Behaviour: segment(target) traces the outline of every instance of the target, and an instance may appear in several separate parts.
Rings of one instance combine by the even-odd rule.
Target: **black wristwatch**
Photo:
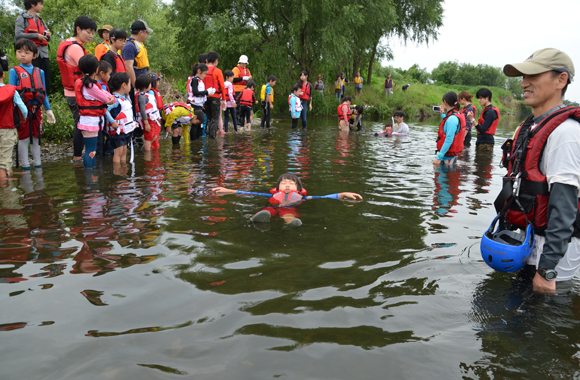
[[[537,271],[538,274],[546,280],[551,281],[551,280],[555,280],[558,274],[556,270],[552,269],[548,269],[548,270],[540,268],[538,268]]]

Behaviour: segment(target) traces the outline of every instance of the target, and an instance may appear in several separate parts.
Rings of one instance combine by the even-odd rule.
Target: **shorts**
[[[145,140],[148,141],[152,141],[156,138],[155,137],[160,135],[160,126],[158,121],[149,121],[150,127],[150,131],[148,132],[144,130],[144,134],[143,135]]]
[[[355,87],[355,93],[361,93],[362,92],[362,88]]]
[[[13,153],[13,149],[15,145],[18,141],[18,134],[16,129],[0,129],[0,169],[5,169],[9,175],[13,165],[12,160]]]
[[[126,146],[130,143],[132,137],[131,133],[124,133],[120,134],[115,134],[111,136],[109,138],[111,145],[114,149]]]

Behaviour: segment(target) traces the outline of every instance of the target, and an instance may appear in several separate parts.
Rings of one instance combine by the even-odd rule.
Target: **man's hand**
[[[46,32],[46,36],[48,40],[51,36],[51,34],[50,30],[47,29]]]
[[[339,193],[339,199],[345,199],[362,200],[362,196],[356,193],[348,192],[343,192]]]
[[[270,103],[270,109],[273,109],[273,105],[274,104]]]
[[[543,278],[537,271],[533,279],[533,290],[538,293],[549,294],[556,294],[556,281],[554,280],[549,281]]]
[[[46,41],[48,40],[47,36],[46,36],[42,34],[38,34],[38,39],[41,41]]]

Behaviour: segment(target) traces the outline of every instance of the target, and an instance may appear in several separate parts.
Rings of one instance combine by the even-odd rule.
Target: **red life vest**
[[[64,58],[65,53],[68,48],[73,44],[77,45],[81,47],[85,55],[87,54],[83,44],[78,41],[74,40],[65,40],[59,44],[57,52],[57,61],[61,75],[61,79],[63,86],[66,90],[74,91],[75,83],[76,80],[83,77],[83,73],[79,70],[78,66],[73,66],[66,62]]]
[[[152,86],[151,90],[154,92],[158,110],[161,111],[164,107],[163,100],[159,90],[157,88],[153,88]]]
[[[295,191],[291,191],[287,193],[283,190],[277,191],[275,189],[271,189],[275,192],[270,191],[274,195],[269,199],[269,203],[273,205],[280,205],[290,207],[299,205],[302,202],[303,198],[306,194],[306,190],[303,189],[301,192]]]
[[[500,115],[499,111],[496,107],[489,105],[490,106],[486,106],[482,112],[478,121],[478,125],[482,125],[484,122],[484,114],[489,111],[492,110],[496,112],[497,116],[497,117],[493,122],[488,131],[483,134],[485,134],[494,135],[499,121]]]
[[[11,85],[0,86],[0,129],[15,129],[15,115],[17,112],[20,117],[20,112],[18,107],[14,107],[13,98],[16,92],[16,87]]]
[[[39,68],[34,67],[31,76],[22,66],[15,66],[14,69],[19,79],[19,83],[16,87],[22,100],[28,109],[29,114],[26,120],[28,120],[28,129],[24,120],[20,120],[20,112],[14,121],[18,127],[19,139],[25,139],[31,136],[40,138],[40,130],[39,126],[42,119],[42,112],[41,107],[46,95],[44,86],[42,80],[41,72]]]
[[[219,84],[219,81],[214,78],[212,74],[216,67],[214,66],[209,66],[208,64],[208,71],[203,81],[206,90],[213,87],[216,91],[215,94],[221,94],[221,88]]]
[[[126,67],[125,61],[124,60],[120,55],[116,53],[111,50],[108,50],[103,56],[107,54],[112,56],[114,59],[115,65],[115,69],[112,73],[127,72]],[[102,56],[101,59],[102,61]]]
[[[536,233],[541,233],[547,228],[548,206],[550,195],[546,175],[540,171],[540,163],[547,140],[552,132],[565,121],[570,118],[580,122],[580,107],[565,107],[556,111],[549,115],[536,126],[533,131],[528,132],[529,128],[533,124],[533,119],[526,120],[519,128],[511,148],[511,159],[506,160],[508,172],[505,178],[514,178],[519,173],[521,180],[518,199],[525,210],[527,218],[533,225]],[[505,220],[509,225],[525,229],[527,225],[523,212],[518,205],[514,202],[505,213]],[[523,161],[517,159],[517,149],[527,141],[521,154]],[[575,224],[578,225],[578,216]]]
[[[242,92],[239,99],[239,104],[242,105],[252,107],[253,103],[254,96],[254,92],[252,90],[245,88]]]
[[[477,120],[477,109],[473,104],[469,104],[463,108],[460,112],[465,115],[466,118],[470,107],[473,108],[475,112],[473,116],[475,120],[476,118]]]
[[[84,116],[101,117],[105,115],[107,109],[107,105],[97,100],[89,100],[84,97],[82,93],[83,82],[82,79],[77,79],[74,86],[75,94],[76,101],[78,106],[80,116]]]
[[[340,104],[337,109],[339,120],[343,120],[347,122],[348,122],[348,120],[351,116],[351,110],[349,105],[342,103],[344,104]],[[344,107],[347,107],[348,109],[346,113],[346,117],[344,116],[345,112],[344,111]]]
[[[28,21],[26,28],[24,29],[24,33],[35,33],[40,35],[44,34],[47,29],[43,20],[37,15],[38,22],[34,22],[34,17],[27,18],[23,18]],[[46,40],[42,41],[37,38],[31,40],[38,46],[48,46],[48,41]]]
[[[302,94],[298,96],[301,100],[303,100],[307,101],[310,99],[311,95],[312,85],[308,82],[303,82],[301,88]]]
[[[454,138],[453,142],[444,156],[451,157],[457,156],[462,152],[464,147],[465,131],[466,122],[465,115],[455,110],[451,110],[453,111],[448,112],[446,118],[442,120],[439,127],[437,143],[437,151],[440,151],[445,141],[446,137],[444,130],[444,126],[449,117],[454,116],[458,118],[460,123],[459,128],[456,132]]]
[[[175,102],[173,103],[169,103],[164,105],[163,108],[163,113],[167,116],[169,116],[173,110],[177,107],[181,107],[185,108],[191,112],[192,112],[192,110],[191,106],[188,105],[183,103]]]

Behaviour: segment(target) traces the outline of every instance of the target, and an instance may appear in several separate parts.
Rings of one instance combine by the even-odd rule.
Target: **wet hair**
[[[252,79],[248,80],[246,84],[246,88],[248,89],[253,87],[254,88],[256,87],[256,83],[252,80],[250,80]]]
[[[127,39],[127,35],[126,31],[117,28],[113,28],[109,33],[109,38],[111,41],[116,40],[120,40]]]
[[[291,91],[294,93],[295,92],[299,90],[301,90],[301,86],[297,84],[293,86]]]
[[[394,116],[401,117],[405,117],[405,113],[401,110],[398,110],[394,112]]]
[[[198,63],[193,66],[192,76],[196,76],[198,71],[199,71],[202,73],[208,71],[208,66],[204,63]]]
[[[357,105],[356,104],[355,109],[359,115],[362,115],[364,111],[364,106],[362,105]]]
[[[473,95],[466,91],[463,91],[459,93],[458,96],[459,99],[465,99],[466,101],[471,103],[472,101]]]
[[[475,95],[477,99],[484,98],[488,98],[488,99],[491,103],[492,97],[492,92],[487,88],[482,88],[477,91],[476,95]]]
[[[224,76],[224,78],[233,77],[234,75],[233,71],[231,70],[225,70],[223,74]]]
[[[198,63],[206,64],[207,62],[207,54],[200,54],[198,58]]]
[[[130,79],[129,75],[125,72],[117,72],[112,75],[109,80],[108,85],[111,92],[115,92],[119,90],[123,84],[128,84],[130,83]]]
[[[147,90],[151,83],[151,79],[149,75],[146,74],[142,74],[136,77],[134,88],[135,86],[135,90],[139,91],[140,90]]]
[[[91,88],[93,84],[96,84],[97,82],[95,79],[91,78],[92,75],[98,72],[99,62],[95,56],[87,54],[81,57],[78,62],[78,67],[80,71],[84,74],[83,79],[82,77],[83,86],[87,88]]]
[[[568,80],[565,86],[561,91],[561,94],[562,98],[563,98],[567,90],[568,84],[571,83],[570,76],[570,75],[566,70],[566,72],[568,75]],[[552,75],[552,79],[554,79],[562,73],[562,71],[554,70],[551,71]]]
[[[442,100],[448,105],[453,108],[459,111],[460,105],[458,102],[458,97],[456,93],[452,91],[449,91],[443,95]]]
[[[352,98],[349,96],[345,96],[342,98],[342,102],[344,102],[348,101],[352,102]]]
[[[296,185],[298,193],[299,192],[301,192],[303,188],[302,182],[301,182],[300,178],[295,175],[291,173],[285,173],[278,178],[276,185],[276,191],[279,191],[279,187],[282,180],[287,179],[293,181]]]
[[[277,78],[274,76],[272,75],[267,78],[267,82],[276,81],[277,81]]]
[[[391,127],[392,129],[393,125],[392,122],[387,122],[384,127],[384,128]]]
[[[302,71],[301,71],[299,76],[305,75],[307,77],[309,76],[308,71],[304,70]]]
[[[104,61],[99,61],[98,68],[98,73],[101,72],[107,73],[110,69],[112,72],[112,67],[108,62]]]
[[[208,63],[212,63],[216,62],[219,58],[218,52],[212,51],[207,54],[207,61]]]
[[[43,3],[43,0],[24,0],[24,4],[25,10],[27,10],[31,9],[32,6],[36,6],[39,3]]]
[[[196,110],[193,112],[196,117],[196,118],[202,125],[205,121],[205,113],[201,110]]]
[[[74,30],[73,35],[73,37],[78,35],[77,34],[77,27],[78,27],[82,30],[89,30],[96,31],[97,29],[97,25],[95,21],[91,18],[83,15],[76,18],[73,29]]]
[[[14,46],[15,50],[23,50],[33,52],[31,53],[36,54],[38,53],[38,49],[36,45],[32,40],[25,38],[21,38],[16,41],[16,42]]]

